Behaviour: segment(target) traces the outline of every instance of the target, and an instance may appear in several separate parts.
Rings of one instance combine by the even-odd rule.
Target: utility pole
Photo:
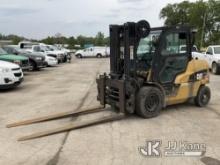
[[[205,10],[203,21],[203,23],[201,35],[200,48],[203,47],[203,42],[205,29],[206,23],[207,12],[206,11],[208,10]]]

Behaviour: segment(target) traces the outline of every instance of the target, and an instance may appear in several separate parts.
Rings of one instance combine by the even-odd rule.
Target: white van
[[[16,64],[4,61],[1,61],[0,59],[0,89],[7,89],[15,87],[19,85],[23,80],[23,73],[20,67]]]
[[[90,57],[95,57],[99,58],[104,57],[108,57],[110,53],[110,51],[109,47],[89,47],[91,48],[87,48],[82,50],[78,50],[75,54],[75,55],[77,58]]]

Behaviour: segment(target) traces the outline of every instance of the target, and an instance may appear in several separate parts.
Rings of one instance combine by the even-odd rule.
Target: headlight
[[[42,58],[40,57],[35,57],[36,60],[42,60]]]
[[[0,68],[0,72],[5,73],[7,73],[11,70],[8,68]]]
[[[12,62],[16,63],[14,64],[20,65],[22,63],[20,61],[16,60]]]
[[[49,61],[54,61],[54,59],[52,58],[48,58]]]

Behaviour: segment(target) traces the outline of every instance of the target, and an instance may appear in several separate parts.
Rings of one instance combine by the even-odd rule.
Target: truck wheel
[[[194,101],[197,106],[202,107],[206,106],[209,102],[211,97],[211,92],[209,87],[205,86],[201,86],[199,89],[199,90],[196,97],[195,97]]]
[[[76,57],[78,58],[82,58],[82,55],[81,54],[77,54]]]
[[[138,115],[144,118],[150,118],[158,116],[163,105],[163,95],[161,91],[158,88],[154,87],[142,87],[138,93],[136,103],[137,103],[136,112]]]
[[[212,65],[212,73],[215,74],[219,74],[220,72],[220,68],[217,64],[217,63],[214,62]]]
[[[67,56],[65,54],[63,61],[65,64],[67,61]]]
[[[33,61],[29,61],[30,65],[30,70],[33,71],[37,70],[37,66],[35,62]]]
[[[97,54],[96,57],[98,58],[102,58],[102,55],[101,54]]]

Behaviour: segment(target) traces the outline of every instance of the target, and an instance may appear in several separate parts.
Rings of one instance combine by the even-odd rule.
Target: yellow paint
[[[198,72],[202,70],[207,70],[208,72],[208,63],[206,61],[202,60],[191,60],[188,64],[187,68],[185,72],[181,74],[176,77],[175,84],[179,84],[188,82],[190,75],[194,74],[192,73]]]
[[[192,97],[196,96],[200,86],[205,84],[209,83],[209,79],[210,78],[206,77],[198,81],[193,82],[189,82],[190,75],[191,75],[196,72],[198,72],[202,70],[207,70],[208,72],[208,67],[209,69],[207,62],[203,60],[191,60],[188,64],[187,68],[185,72],[177,76],[174,83],[178,86],[179,84],[179,89],[177,90],[176,95],[168,96],[167,95],[166,101],[166,105],[170,105],[175,104],[182,103],[186,101],[191,97]]]

